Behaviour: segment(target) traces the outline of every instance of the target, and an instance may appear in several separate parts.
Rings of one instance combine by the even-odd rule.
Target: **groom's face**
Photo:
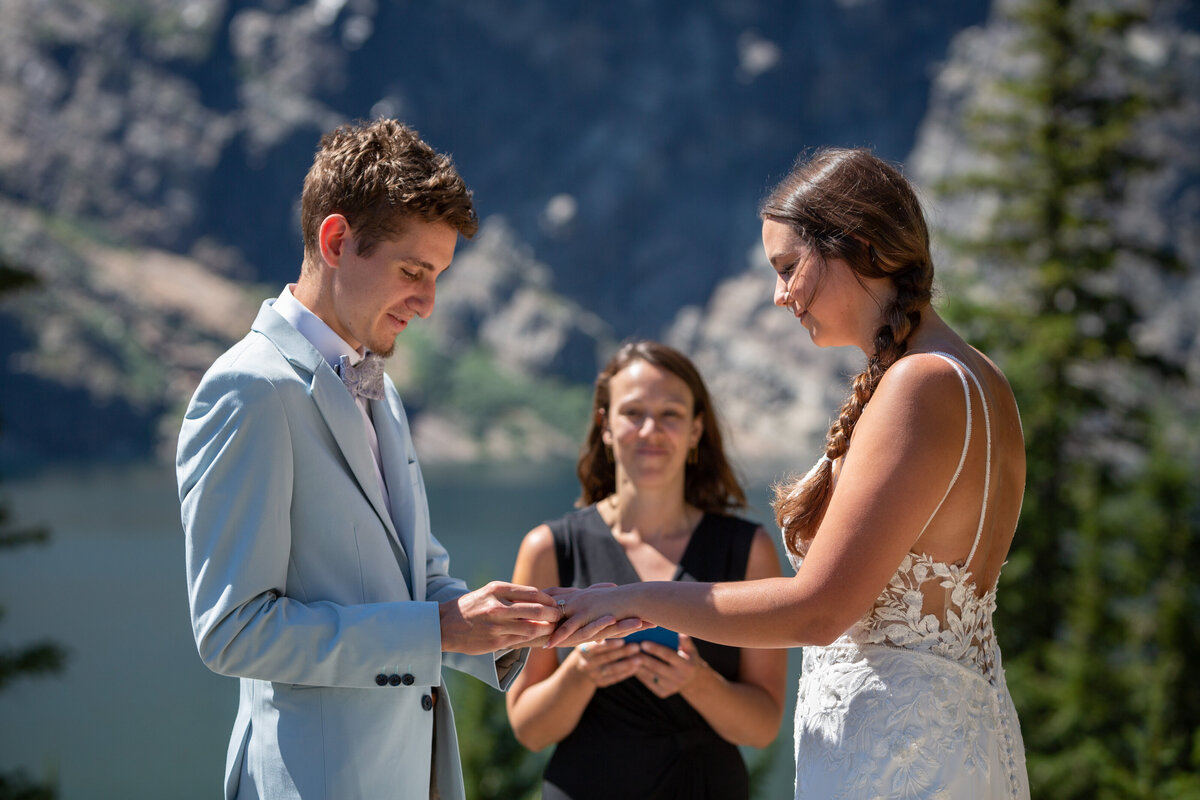
[[[397,335],[406,328],[412,317],[428,318],[433,310],[437,278],[452,263],[458,232],[447,223],[408,220],[397,236],[379,241],[367,256],[360,255],[351,230],[334,273],[333,298],[336,325],[330,325],[350,344],[386,356],[392,353]]]

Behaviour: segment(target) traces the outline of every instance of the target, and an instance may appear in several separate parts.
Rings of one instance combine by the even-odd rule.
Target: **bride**
[[[1018,409],[1003,373],[943,322],[930,304],[933,273],[927,227],[915,192],[897,169],[865,150],[826,149],[799,163],[768,197],[761,211],[764,252],[777,274],[774,303],[791,311],[818,347],[856,345],[868,359],[830,430],[821,459],[804,477],[776,489],[775,509],[796,573],[795,577],[715,584],[653,582],[578,591],[560,600],[564,619],[547,646],[578,643],[604,621],[630,617],[733,647],[804,647],[795,718],[796,798],[1029,798],[1024,749],[992,625],[998,577],[1012,542],[1024,492],[1025,456]]]

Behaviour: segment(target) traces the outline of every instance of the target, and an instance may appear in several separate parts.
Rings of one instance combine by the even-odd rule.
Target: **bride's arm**
[[[956,373],[939,359],[903,359],[888,371],[856,425],[852,447],[844,460],[827,512],[796,576],[716,584],[651,582],[571,594],[565,609],[567,617],[549,641],[551,646],[570,640],[584,623],[608,613],[618,618],[632,616],[713,642],[742,647],[786,647],[829,644],[869,610],[941,501],[959,463],[967,417],[962,387]]]

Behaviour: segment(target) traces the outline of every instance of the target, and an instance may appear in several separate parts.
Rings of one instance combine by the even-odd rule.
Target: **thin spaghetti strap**
[[[930,355],[937,355],[948,361],[955,370],[962,384],[966,409],[966,420],[964,444],[956,470],[942,498],[921,530],[922,535],[939,511],[956,483],[964,466],[970,443],[972,424],[972,414],[968,382],[964,375],[965,367],[952,357],[939,352],[934,352]]]
[[[980,543],[986,517],[987,505],[990,487],[992,436],[988,406],[980,380],[967,366],[954,356],[939,352],[933,352],[932,355],[937,355],[947,360],[954,366],[966,388],[963,372],[970,378],[980,396],[983,413],[986,437],[985,464],[985,476],[979,521],[971,550],[963,563],[964,568],[970,564]],[[969,443],[971,420],[970,401],[968,392],[967,437]],[[959,471],[962,467],[962,460],[960,459]],[[964,447],[963,460],[967,452]],[[954,476],[957,480],[958,471]]]
[[[985,462],[985,478],[982,495],[980,517],[974,541],[970,552],[964,562],[964,567],[970,565],[980,542],[986,516],[988,498],[990,491],[990,481],[992,450],[992,434],[990,424],[990,414],[981,383],[974,373],[967,369],[967,373],[971,378],[980,396],[983,411],[986,439]]]

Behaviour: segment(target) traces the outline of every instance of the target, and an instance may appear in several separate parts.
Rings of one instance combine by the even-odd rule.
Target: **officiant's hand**
[[[707,667],[690,636],[680,633],[678,649],[647,640],[641,642],[641,650],[653,658],[643,658],[635,677],[660,698],[666,698],[691,686],[700,671]]]
[[[644,660],[649,660],[642,652],[636,643],[628,643],[621,639],[607,639],[596,642],[584,643],[573,649],[567,659],[563,662],[564,666],[574,669],[585,677],[598,688],[606,687],[622,681],[638,673]]]

